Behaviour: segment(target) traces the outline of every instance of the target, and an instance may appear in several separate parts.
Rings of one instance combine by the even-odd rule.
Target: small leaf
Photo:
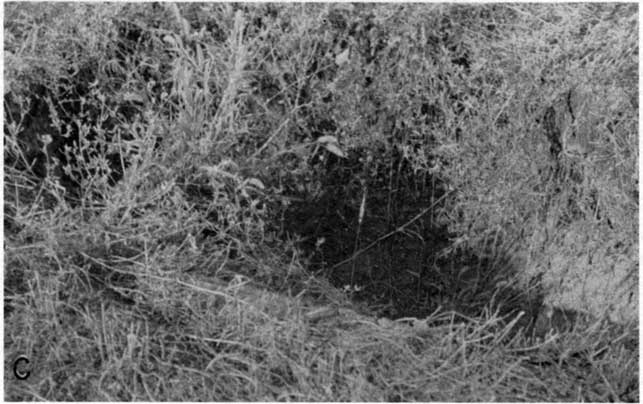
[[[164,41],[173,46],[176,46],[176,41],[174,37],[170,35],[165,35],[163,38]]]
[[[327,150],[332,153],[342,158],[345,158],[345,156],[344,152],[340,149],[338,145],[334,143],[328,143],[324,145]]]
[[[338,66],[340,66],[348,62],[349,58],[350,50],[350,48],[346,48],[343,52],[340,53],[336,56],[335,61]]]
[[[198,43],[196,46],[196,58],[197,64],[198,66],[202,66],[204,59],[203,53],[200,45]]]
[[[365,212],[366,202],[366,189],[364,189],[364,190],[360,207],[359,216],[359,220],[358,222],[360,226],[362,223]]]
[[[256,188],[262,190],[266,189],[265,188],[264,184],[258,179],[254,178],[251,178],[247,180],[247,184],[250,185],[251,185]]]
[[[334,136],[322,136],[317,139],[317,142],[321,144],[326,144],[331,143],[338,144],[338,141],[336,137]]]

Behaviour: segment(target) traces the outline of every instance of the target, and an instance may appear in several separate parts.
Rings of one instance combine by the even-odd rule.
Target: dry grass
[[[594,260],[580,281],[568,285],[609,285],[625,297],[637,283],[637,148],[636,13],[632,5],[295,5],[171,4],[53,5],[12,3],[5,6],[4,337],[6,400],[226,401],[638,401],[638,322],[627,320],[637,302],[610,306],[625,313],[618,325],[607,320],[609,313],[587,317],[570,328],[534,337],[530,321],[539,313],[519,304],[500,285],[527,289],[517,279],[547,268],[546,285],[561,284],[554,267],[583,274],[579,257]],[[383,243],[359,258],[387,268],[387,278],[409,276],[411,261],[419,262],[426,282],[438,285],[430,304],[443,307],[413,318],[384,318],[372,299],[354,299],[356,283],[343,290],[310,270],[312,258],[329,246],[336,249],[327,270],[378,237],[400,228],[396,253],[418,246],[417,255],[387,256]],[[576,86],[597,94],[585,105],[598,131],[582,161],[571,157],[562,164],[582,166],[583,180],[549,175],[548,144],[538,120],[564,89]],[[285,231],[289,208],[322,206],[320,214],[336,215],[325,226],[350,234],[350,246],[342,238],[322,240],[318,222],[296,229],[304,241]],[[421,260],[420,222],[448,228],[432,266]],[[423,195],[418,178],[427,178],[451,190],[440,205],[430,206],[421,197],[405,202],[401,189]],[[444,262],[464,251],[489,252],[484,274],[472,269],[475,259]],[[18,354],[30,358],[31,374],[25,381],[15,379],[12,366]],[[604,273],[615,268],[624,275],[607,279]],[[422,212],[422,220],[402,226]]]

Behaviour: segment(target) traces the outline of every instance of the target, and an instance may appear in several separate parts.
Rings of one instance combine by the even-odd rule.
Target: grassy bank
[[[5,400],[382,401],[638,401],[638,22],[635,4],[530,5],[205,4],[120,4],[6,3],[5,7],[4,78],[4,250]],[[542,317],[546,307],[574,308],[574,318],[561,326]],[[29,358],[29,378],[18,381],[12,368],[19,354]]]

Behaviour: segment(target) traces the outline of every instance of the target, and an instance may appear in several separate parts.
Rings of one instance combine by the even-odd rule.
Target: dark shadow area
[[[392,318],[425,317],[438,309],[454,311],[473,318],[489,310],[513,317],[521,311],[526,312],[519,325],[527,327],[538,312],[543,300],[539,279],[519,282],[519,272],[512,260],[509,242],[496,233],[477,249],[454,246],[457,235],[448,232],[449,224],[442,213],[451,194],[440,179],[427,174],[416,174],[402,154],[394,148],[389,152],[380,154],[378,164],[365,165],[364,153],[354,151],[345,159],[329,159],[324,167],[318,167],[322,189],[318,197],[291,203],[284,216],[283,231],[286,235],[297,235],[301,238],[300,246],[307,252],[309,269],[318,275],[326,278],[336,287],[345,291],[353,300],[366,305],[380,316]]]

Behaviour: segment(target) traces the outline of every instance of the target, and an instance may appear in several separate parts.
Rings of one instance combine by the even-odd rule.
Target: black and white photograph
[[[439,2],[35,2],[3,2],[3,312],[3,401],[90,402],[639,402],[639,6],[638,2],[515,3]]]

